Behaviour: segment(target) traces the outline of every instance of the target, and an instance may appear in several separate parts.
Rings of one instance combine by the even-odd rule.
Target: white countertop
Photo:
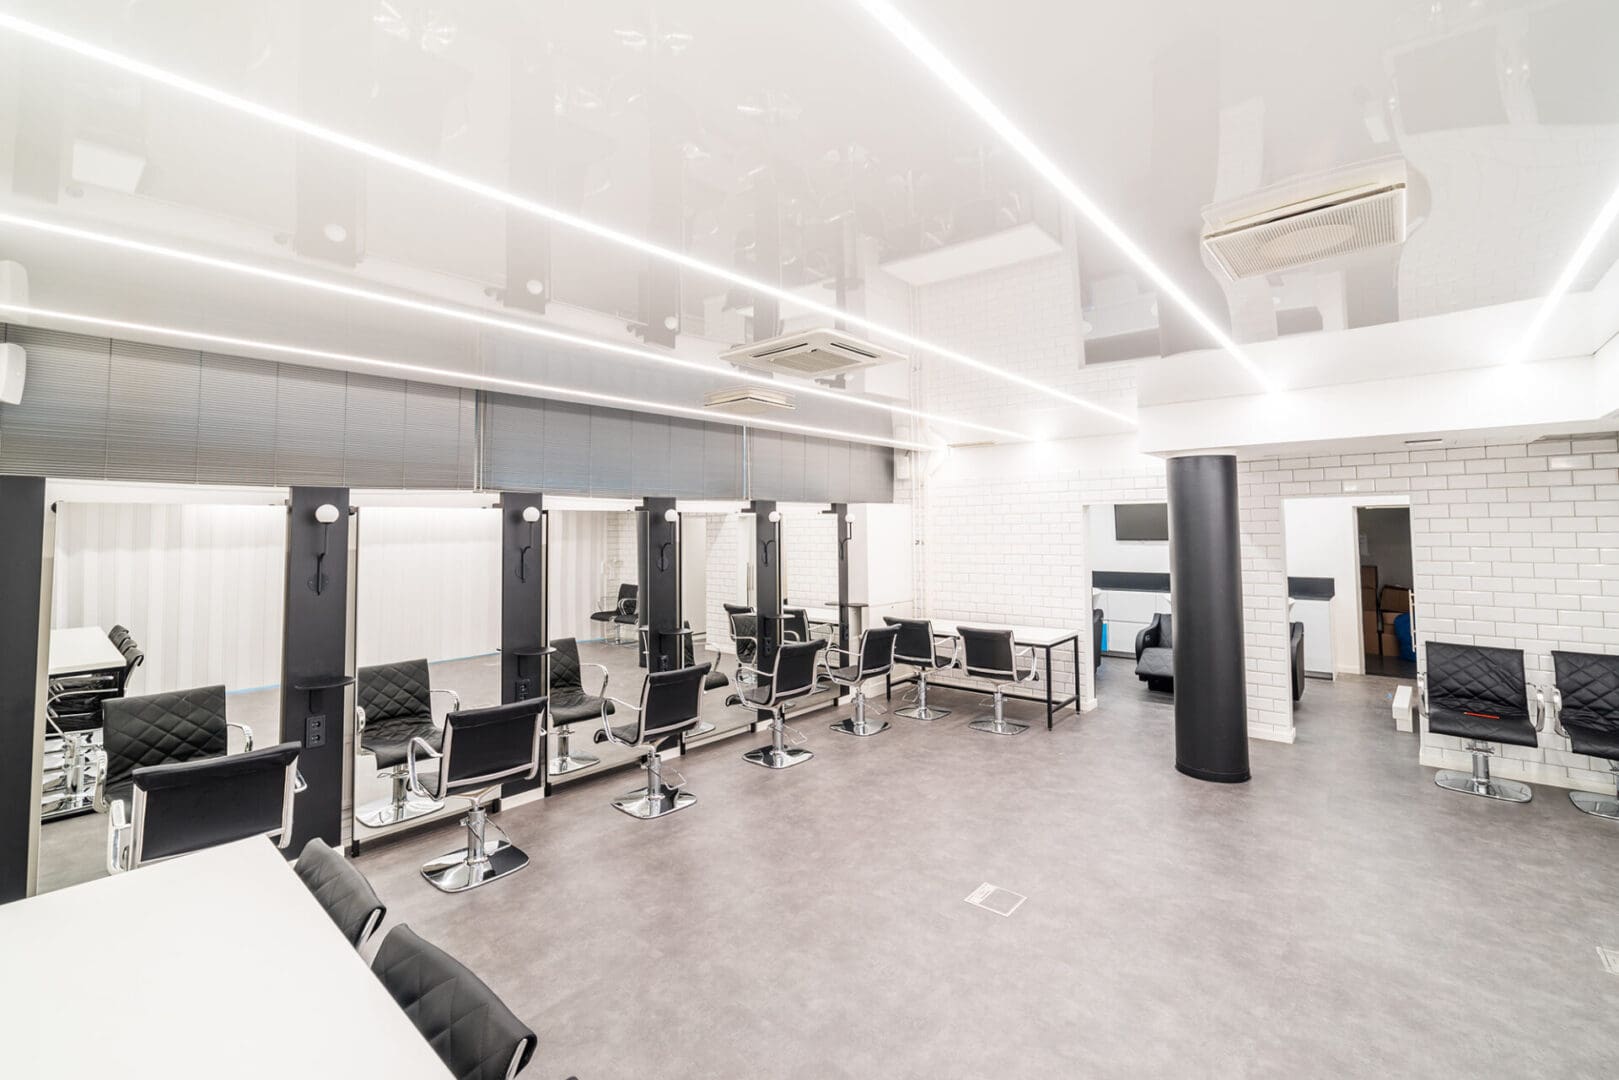
[[[121,652],[109,639],[105,630],[99,627],[84,627],[51,629],[49,643],[48,672],[54,676],[123,668],[126,662]]]
[[[972,621],[965,625],[987,629],[1012,630],[1016,645],[1042,647],[1055,644],[1074,637],[1079,632],[1075,629],[1065,628],[1006,625],[991,621]],[[953,620],[932,619],[931,624],[936,634],[952,637],[957,637],[957,627],[961,624]]]
[[[18,1077],[72,1075],[184,1078],[386,1077],[390,1080],[445,1079],[450,1073],[270,842],[254,837],[0,907],[0,956],[4,956],[5,1074]]]

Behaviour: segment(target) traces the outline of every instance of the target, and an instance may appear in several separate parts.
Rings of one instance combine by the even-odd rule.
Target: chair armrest
[[[433,695],[439,694],[447,695],[451,701],[451,705],[450,712],[459,711],[461,707],[461,699],[456,691],[446,688],[430,688],[429,693],[430,702]]]
[[[107,866],[109,874],[119,874],[130,869],[126,857],[132,855],[132,850],[127,841],[132,827],[126,818],[123,800],[114,800],[110,808],[107,848]]]
[[[1552,716],[1555,730],[1558,735],[1564,738],[1569,738],[1568,734],[1561,721],[1562,699],[1560,689],[1554,687],[1552,691],[1551,706]]]
[[[434,794],[421,786],[418,775],[417,758],[418,749],[434,760],[439,760],[444,756],[423,739],[418,736],[412,738],[407,745],[407,786],[412,793],[425,798],[435,798]]]
[[[611,724],[605,721],[605,715],[601,734],[607,741],[621,746],[632,747],[637,744],[619,739],[613,731]],[[635,715],[639,724],[641,710],[640,706],[632,704],[616,697],[605,696],[603,700],[612,702],[617,706],[626,710]]]
[[[596,668],[601,674],[602,681],[598,692],[595,696],[605,698],[607,697],[607,689],[610,679],[610,671],[606,666],[598,663],[590,662],[581,662],[581,668]]]
[[[111,812],[106,797],[106,756],[105,751],[100,751],[100,760],[95,785],[92,796],[92,805],[95,812],[105,814]]]
[[[252,729],[249,725],[242,723],[227,721],[226,728],[236,728],[243,734],[243,753],[252,751],[254,747],[254,738]]]
[[[363,732],[366,724],[366,713],[364,708],[360,706],[355,706],[356,726],[356,733]]]
[[[1033,646],[1021,647],[1014,646],[1014,676],[1017,677],[1016,662],[1016,656],[1020,650],[1027,656],[1029,663],[1027,678],[1032,679],[1038,674],[1038,663],[1035,650]],[[1018,681],[1022,681],[1021,677]]]
[[[1425,672],[1418,676],[1417,683],[1419,710],[1425,726],[1429,713],[1429,705]]]
[[[1149,625],[1138,632],[1135,639],[1134,647],[1135,659],[1139,661],[1145,649],[1151,644],[1156,644],[1157,636],[1153,626]]]
[[[1532,721],[1534,729],[1538,732],[1543,731],[1546,709],[1547,707],[1543,688],[1537,684],[1533,686],[1535,700],[1532,709]]]

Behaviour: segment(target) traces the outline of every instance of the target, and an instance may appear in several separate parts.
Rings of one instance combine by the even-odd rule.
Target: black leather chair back
[[[1561,699],[1559,718],[1574,744],[1575,752],[1613,758],[1619,751],[1619,655],[1605,655],[1553,650],[1552,654],[1556,683]]]
[[[137,806],[133,817],[138,826],[136,863],[144,863],[250,837],[280,834],[289,823],[289,807],[300,743],[290,742],[237,755],[136,768],[132,776]]]
[[[894,659],[903,663],[933,666],[936,654],[930,620],[885,617],[886,624],[900,628],[894,650]]]
[[[583,691],[582,668],[576,639],[571,637],[550,640],[549,646],[555,650],[550,657],[550,686],[553,691]]]
[[[740,605],[725,603],[722,606],[727,615],[751,614],[755,611],[753,607],[746,605]]]
[[[895,652],[895,646],[900,630],[899,626],[886,626],[878,628],[870,628],[862,634],[860,646],[860,667],[862,678],[886,673],[892,669]]]
[[[1102,640],[1105,618],[1103,610],[1099,608],[1093,608],[1092,617],[1092,635],[1091,644],[1093,655],[1093,664],[1095,669],[1099,670],[1102,658]]]
[[[1157,647],[1173,649],[1173,619],[1171,613],[1156,613],[1153,618],[1153,623],[1157,628],[1156,643]]]
[[[117,674],[117,686],[120,696],[127,688],[130,680],[136,668],[142,665],[144,661],[144,653],[132,637],[126,637],[124,644],[119,648],[125,660],[125,665]]]
[[[784,633],[784,640],[809,641],[810,635],[809,622],[806,609],[801,608],[783,608],[782,628]]]
[[[777,650],[774,675],[770,683],[773,702],[796,698],[814,692],[818,655],[826,644],[822,639],[814,639],[809,641],[784,643]]]
[[[109,639],[115,647],[121,648],[124,641],[130,637],[130,633],[128,629],[121,624],[115,624],[108,632]]]
[[[757,615],[750,609],[743,609],[729,612],[732,638],[736,646],[738,659],[745,663],[750,663],[756,658],[759,621]],[[732,606],[726,605],[728,609]]]
[[[226,697],[224,685],[219,685],[133,697],[111,698],[103,703],[103,745],[106,756],[106,786],[111,789],[130,782],[135,769],[219,757],[227,753]]]
[[[1012,630],[994,629],[958,626],[957,631],[962,643],[963,666],[968,675],[990,678],[1015,678],[1014,637]]]
[[[695,724],[699,716],[704,682],[712,666],[705,664],[649,674],[644,681],[640,716],[642,741],[662,737]]]
[[[540,719],[548,699],[540,697],[512,703],[452,712],[446,717],[439,789],[441,795],[486,787],[505,779],[531,778],[537,774],[542,753],[543,741]]]
[[[295,872],[351,945],[358,947],[375,931],[386,911],[369,882],[350,862],[317,837],[307,842],[295,863]]]
[[[1429,641],[1426,645],[1426,685],[1430,705],[1463,712],[1479,713],[1511,720],[1524,720],[1529,714],[1523,655],[1521,650]]]
[[[516,1074],[530,1062],[538,1040],[534,1032],[520,1021],[485,983],[453,957],[417,936],[407,925],[398,925],[384,939],[371,966],[375,975],[457,1080],[496,1080]]]
[[[423,723],[432,723],[429,667],[425,658],[405,661],[359,668],[356,678],[355,704],[365,713],[365,729],[361,738],[366,741],[399,742],[418,732]]]

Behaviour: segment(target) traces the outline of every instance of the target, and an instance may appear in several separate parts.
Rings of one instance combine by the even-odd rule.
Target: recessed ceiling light
[[[658,363],[709,377],[718,375],[768,385],[777,385],[771,377],[717,371],[712,365],[660,351],[602,340],[556,330],[536,322],[517,320],[302,275],[137,240],[0,212],[0,224],[12,225],[54,235],[216,269],[472,324]],[[806,383],[796,388],[800,393],[849,405],[908,416],[927,421],[975,429],[1021,441],[1029,436],[968,420],[934,414],[895,403],[875,400]]]
[[[657,413],[671,413],[709,421],[725,420],[710,410],[517,379],[512,379],[287,344],[55,310],[0,302],[0,312],[144,335],[173,338],[236,349],[253,350],[336,362],[460,384],[471,382],[498,389]],[[934,446],[907,440],[808,425],[751,418],[740,427],[764,427],[818,436],[911,450],[934,450]]]
[[[1005,141],[1016,152],[1098,230],[1158,286],[1159,291],[1177,304],[1210,338],[1235,359],[1267,391],[1278,389],[1269,377],[1208,314],[1203,311],[1147,253],[1082,190],[947,57],[914,25],[884,0],[856,0],[859,4],[962,102]]]
[[[340,244],[348,239],[348,229],[343,225],[336,222],[326,223],[323,229],[323,233],[327,240],[334,244]]]
[[[777,300],[792,307],[863,328],[897,342],[1134,427],[1134,419],[1122,413],[1024,375],[978,359],[793,290],[758,279],[511,192],[248,99],[33,22],[0,11],[0,29],[8,29],[36,41],[115,68],[138,77],[233,110],[306,137],[492,201],[602,240]]]
[[[1536,311],[1528,326],[1506,359],[1507,363],[1520,363],[1528,359],[1552,314],[1572,286],[1574,280],[1584,268],[1619,213],[1619,187],[1616,187],[1602,208],[1571,256],[1569,261]]]

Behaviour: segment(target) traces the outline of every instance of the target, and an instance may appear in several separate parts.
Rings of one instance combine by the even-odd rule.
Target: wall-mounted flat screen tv
[[[1146,504],[1116,504],[1114,508],[1115,520],[1115,537],[1117,541],[1167,541],[1169,537],[1167,503],[1150,503]]]

